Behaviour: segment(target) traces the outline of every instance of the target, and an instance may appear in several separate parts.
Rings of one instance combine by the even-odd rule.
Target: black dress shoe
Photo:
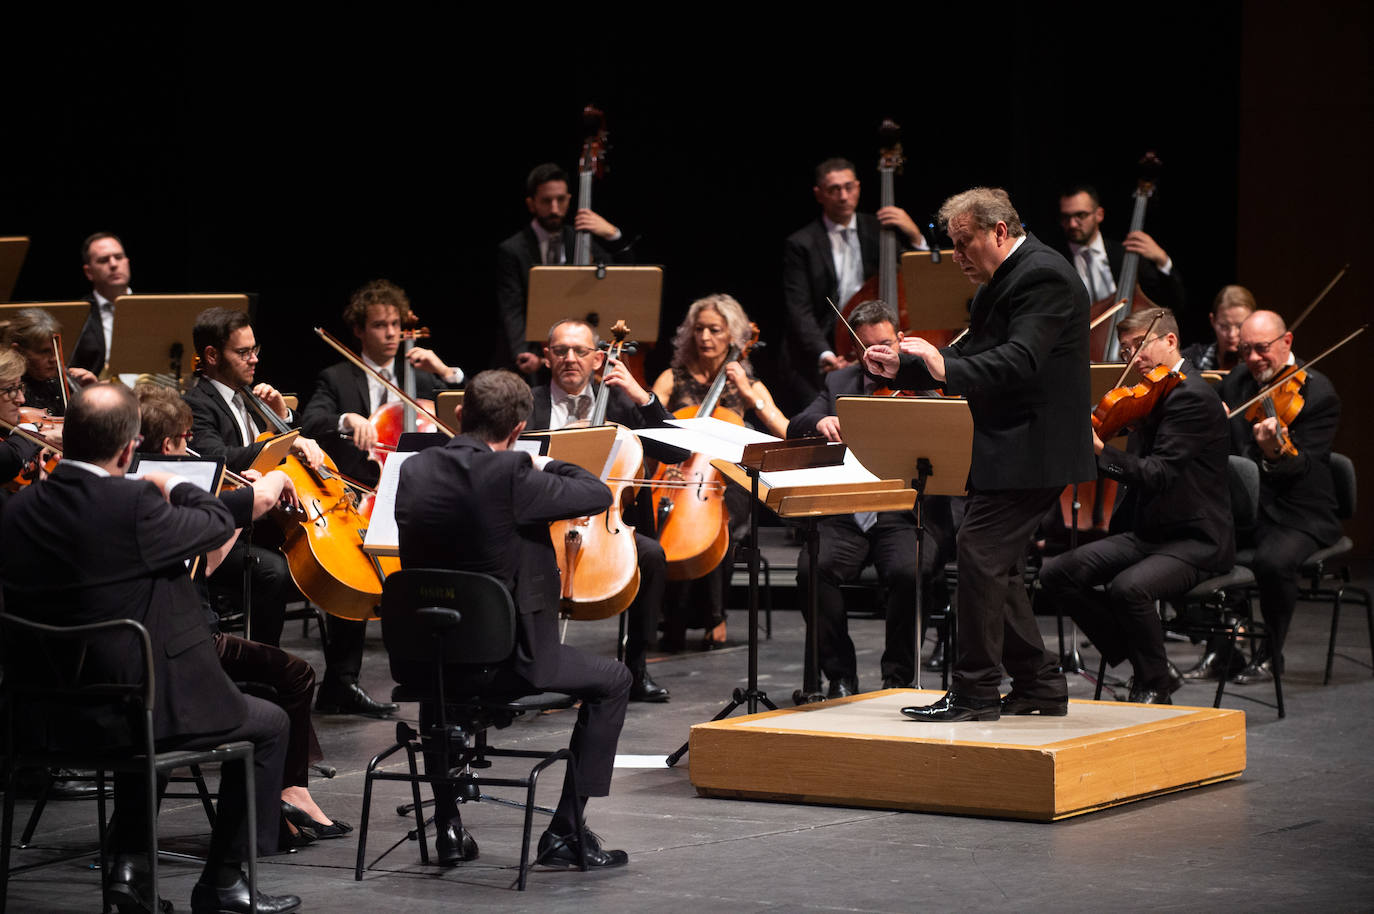
[[[923,662],[923,668],[928,671],[938,672],[943,670],[945,651],[944,639],[940,639],[937,643],[930,656]]]
[[[210,883],[198,882],[193,889],[191,908],[193,914],[286,914],[299,908],[302,900],[294,895],[273,896],[257,891],[255,899],[250,899],[247,878],[241,871],[235,884],[227,888],[219,888]]]
[[[1040,698],[1018,695],[1014,691],[1001,698],[1001,713],[1005,715],[1025,715],[1038,714],[1042,716],[1066,716],[1068,712],[1068,697],[1054,699]]]
[[[1244,664],[1238,653],[1234,655],[1232,661],[1229,665],[1223,663],[1220,655],[1216,652],[1207,651],[1195,666],[1180,674],[1183,681],[1216,681],[1224,675],[1229,679],[1243,668]]]
[[[576,835],[560,836],[546,830],[540,837],[536,864],[553,868],[566,869],[581,868],[578,850],[578,840]],[[586,865],[590,868],[610,868],[628,864],[628,854],[622,850],[604,850],[601,846],[599,837],[589,830],[584,829]]]
[[[452,822],[442,823],[436,820],[435,848],[439,866],[449,867],[477,859],[479,855],[478,845],[467,829]]]
[[[1148,689],[1132,689],[1129,695],[1129,702],[1144,704],[1160,704],[1171,705],[1172,701],[1168,692]]]
[[[1169,690],[1170,694],[1178,691],[1185,683],[1182,673],[1178,669],[1171,661],[1166,661],[1169,680]]]
[[[1233,676],[1230,681],[1239,685],[1249,685],[1273,682],[1272,661],[1264,660],[1259,662],[1249,664]]]
[[[309,846],[315,843],[319,837],[313,829],[306,827],[296,826],[283,817],[279,823],[278,853],[286,854],[293,853],[298,849]]]
[[[911,682],[895,676],[888,676],[883,678],[882,689],[904,689],[911,687]]]
[[[299,830],[311,832],[318,839],[330,839],[342,837],[353,831],[353,827],[348,823],[338,820],[334,820],[330,823],[326,824],[313,819],[309,814],[290,803],[282,801],[281,805],[284,818]]]
[[[856,677],[845,676],[830,680],[826,698],[831,699],[847,697],[860,693]]]
[[[658,703],[667,702],[670,698],[669,690],[659,685],[649,676],[646,671],[634,677],[629,696],[630,701],[639,702]]]
[[[901,713],[915,720],[934,722],[995,721],[1000,718],[1001,698],[975,699],[950,690],[940,700],[929,706],[915,706],[902,708]]]
[[[93,772],[86,772],[63,768],[25,769],[15,774],[19,795],[35,799],[43,794],[46,785],[47,800],[72,800],[95,799],[98,791]],[[110,782],[107,778],[105,793],[107,797],[111,796]]]
[[[357,682],[346,682],[327,685],[322,687],[316,699],[315,711],[326,714],[354,714],[382,718],[387,717],[399,709],[397,704],[375,701]]]
[[[144,857],[116,853],[112,859],[107,889],[109,897],[121,914],[155,914],[151,904],[152,890],[148,873],[143,869]],[[172,901],[159,898],[156,914],[169,914],[173,909]]]

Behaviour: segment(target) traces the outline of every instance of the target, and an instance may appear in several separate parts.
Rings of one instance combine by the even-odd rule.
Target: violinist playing
[[[380,476],[380,464],[369,455],[378,441],[378,432],[373,418],[384,404],[397,401],[396,395],[346,359],[322,371],[301,415],[302,433],[318,440],[346,477],[374,487]],[[462,369],[446,365],[432,350],[416,346],[400,357],[402,330],[412,319],[408,298],[404,290],[383,278],[364,285],[353,294],[342,317],[360,342],[363,362],[401,388],[406,360],[415,372],[416,398],[431,401],[438,390],[457,389],[464,380]]]
[[[1104,442],[1094,430],[1093,443],[1100,475],[1117,480],[1121,486],[1109,536],[1047,560],[1039,576],[1046,600],[1059,601],[1112,666],[1129,659],[1133,672],[1130,702],[1172,704],[1170,696],[1182,683],[1166,657],[1162,626],[1155,603],[1182,595],[1209,575],[1226,571],[1234,561],[1234,533],[1228,482],[1229,435],[1220,418],[1225,415],[1219,397],[1191,363],[1181,357],[1176,319],[1167,308],[1139,310],[1121,319],[1117,331],[1121,353],[1142,376],[1159,365],[1184,377],[1157,401],[1144,400],[1124,451]]]
[[[742,424],[751,425],[780,438],[786,435],[788,419],[775,404],[767,386],[755,379],[747,358],[726,362],[734,345],[744,352],[753,336],[749,319],[740,304],[728,294],[714,294],[695,301],[674,335],[672,365],[655,380],[652,393],[672,412],[701,405],[716,374],[723,369],[727,376],[718,407],[734,414]],[[736,486],[728,486],[724,497],[730,520],[730,545],[714,570],[684,588],[671,585],[665,606],[663,649],[677,651],[683,648],[686,627],[703,627],[706,631],[702,649],[712,649],[725,644],[725,597],[733,564],[734,544],[743,535],[748,515],[748,493]],[[692,617],[680,604],[684,597],[692,600]]]
[[[255,398],[289,424],[293,418],[282,394],[266,382],[255,383],[260,349],[246,313],[223,308],[210,308],[199,314],[192,335],[202,370],[197,384],[184,394],[193,416],[191,448],[203,456],[225,456],[227,468],[239,473],[250,467],[263,445],[256,441],[262,422],[242,393],[250,385]],[[254,639],[274,646],[280,642],[286,604],[296,593],[285,556],[279,551],[284,539],[278,529],[265,525],[255,529],[252,544],[242,535],[209,582],[212,595],[221,594],[228,600],[242,599],[241,586],[244,564],[251,563],[252,603],[252,632]],[[365,643],[365,623],[330,615],[326,643],[326,669],[315,707],[324,713],[354,713],[382,717],[396,710],[395,704],[374,701],[357,682]],[[292,444],[292,453],[314,468],[323,464],[324,453],[314,440],[300,435]]]
[[[1215,295],[1209,319],[1215,338],[1213,342],[1197,342],[1186,347],[1183,354],[1197,369],[1207,371],[1229,371],[1238,366],[1241,360],[1239,356],[1240,330],[1244,322],[1256,308],[1254,296],[1248,289],[1239,285],[1226,285]]]
[[[558,429],[587,419],[599,387],[593,380],[595,370],[605,364],[604,383],[611,388],[606,419],[634,429],[660,425],[672,418],[655,395],[643,389],[620,360],[608,360],[591,326],[580,320],[561,320],[550,329],[544,357],[551,371],[552,385],[532,388],[533,405],[528,428],[533,430]],[[666,561],[662,546],[644,531],[652,531],[652,515],[641,510],[630,520],[636,528],[635,540],[640,576],[639,592],[629,607],[625,659],[633,677],[629,700],[640,702],[666,702],[671,693],[648,676],[646,654],[658,627],[666,579]],[[640,500],[648,505],[648,487]]]
[[[40,308],[26,308],[18,311],[6,324],[2,343],[19,351],[27,359],[23,379],[26,406],[48,411],[51,416],[62,416],[65,411],[65,401],[59,376],[59,364],[53,338],[60,331],[56,320],[46,311]],[[68,377],[73,384],[82,387],[96,382],[97,378],[85,369],[68,367]]]
[[[1252,413],[1238,415],[1230,421],[1231,452],[1257,462],[1260,470],[1259,514],[1254,535],[1255,557],[1251,566],[1258,584],[1262,616],[1271,637],[1273,657],[1258,657],[1231,679],[1240,685],[1272,681],[1274,671],[1282,673],[1282,651],[1297,599],[1297,569],[1310,554],[1339,540],[1343,530],[1337,517],[1330,456],[1340,417],[1341,401],[1329,379],[1316,370],[1304,369],[1272,395],[1277,418],[1251,418]],[[1219,388],[1220,396],[1230,406],[1240,406],[1285,371],[1302,367],[1293,352],[1293,335],[1277,312],[1257,310],[1241,326],[1238,351],[1244,366],[1230,372]],[[1209,652],[1210,667],[1197,670],[1200,678],[1213,678],[1226,672]]]
[[[25,402],[24,386],[21,381],[25,366],[24,357],[12,349],[0,349],[0,420],[12,427],[22,423],[20,408]],[[10,484],[39,456],[39,446],[4,427],[0,428],[0,469],[0,483]],[[0,488],[0,499],[7,499],[9,494],[8,487]]]

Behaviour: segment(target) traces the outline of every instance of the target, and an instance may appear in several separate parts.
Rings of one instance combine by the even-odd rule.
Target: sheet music
[[[672,427],[635,430],[638,435],[689,451],[707,454],[711,458],[722,459],[737,463],[742,459],[744,447],[749,444],[782,440],[776,437],[714,418],[668,420]]]
[[[160,472],[179,475],[201,490],[210,494],[217,494],[216,486],[219,476],[220,463],[215,460],[159,460],[154,455],[140,455],[138,472],[126,474],[128,479],[142,479],[145,473]]]
[[[418,452],[394,452],[388,456],[380,478],[364,543],[364,550],[378,554],[397,555],[399,548],[399,534],[394,514],[399,483],[400,469],[404,462]]]
[[[843,463],[835,466],[805,468],[794,470],[780,471],[760,474],[760,483],[772,488],[833,484],[855,482],[874,482],[880,479],[863,467],[851,451],[846,451]]]

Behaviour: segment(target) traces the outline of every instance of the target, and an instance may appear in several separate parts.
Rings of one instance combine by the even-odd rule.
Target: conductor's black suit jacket
[[[348,438],[337,433],[339,416],[350,411],[368,418],[371,412],[368,379],[364,371],[351,363],[344,361],[324,369],[319,375],[310,397],[300,415],[302,434],[316,440],[335,462],[343,475],[368,485],[375,485],[380,475],[380,468]],[[416,398],[433,400],[437,391],[450,389],[448,385],[427,371],[416,370],[415,374]],[[398,353],[392,367],[393,378],[403,378],[403,357]]]
[[[175,486],[168,502],[153,483],[97,476],[79,467],[62,464],[46,482],[31,486],[8,503],[0,527],[0,577],[4,584],[8,611],[36,621],[60,625],[74,625],[130,617],[146,626],[151,639],[155,677],[154,728],[157,739],[227,731],[239,725],[248,712],[242,695],[223,672],[202,605],[185,562],[224,543],[235,529],[231,512],[219,500],[187,483]],[[90,660],[97,673],[112,674],[116,681],[141,681],[143,677],[135,644],[121,637],[94,644]],[[118,722],[101,720],[95,726],[115,726]]]
[[[945,363],[945,382],[934,381],[920,358],[903,354],[893,386],[908,389],[940,388],[968,399],[974,427],[969,484],[976,491],[1047,488],[1097,478],[1091,439],[1088,340],[1089,295],[1073,267],[1058,253],[1029,235],[977,291],[970,306],[970,330],[960,341],[941,350]]]
[[[1113,513],[1112,530],[1133,532],[1152,553],[1170,555],[1205,571],[1226,571],[1234,561],[1234,528],[1228,479],[1230,437],[1220,397],[1186,360],[1180,368],[1185,377],[1129,436],[1125,452],[1107,444],[1097,460],[1101,474],[1126,486]]]
[[[529,455],[513,451],[492,451],[484,442],[462,434],[441,447],[429,448],[408,459],[401,469],[395,514],[398,526],[400,555],[403,567],[443,568],[484,573],[499,579],[512,593],[518,610],[515,672],[538,689],[555,680],[561,655],[557,624],[560,604],[560,577],[549,529],[549,521],[601,513],[611,504],[611,492],[597,477],[571,463],[551,461],[543,471],[533,468]]]

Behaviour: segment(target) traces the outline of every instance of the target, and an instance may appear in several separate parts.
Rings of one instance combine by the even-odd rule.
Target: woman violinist
[[[716,294],[694,301],[675,335],[672,365],[653,384],[654,395],[681,418],[695,415],[717,375],[724,372],[724,383],[713,416],[740,424],[751,424],[777,437],[785,437],[788,420],[779,410],[766,386],[754,378],[746,354],[754,332],[741,305],[730,295]],[[733,485],[725,490],[725,505],[729,520],[729,544],[722,559],[708,573],[684,586],[670,585],[664,608],[664,650],[680,650],[685,642],[685,628],[705,628],[704,650],[720,646],[725,642],[725,598],[733,565],[733,544],[741,537],[748,512],[748,495]],[[746,353],[745,357],[730,358],[733,351]]]
[[[0,351],[0,418],[6,425],[0,427],[0,435],[6,436],[0,442],[0,482],[9,485],[30,468],[39,455],[40,447],[17,434],[12,434],[7,426],[16,426],[22,422],[20,408],[25,402],[24,387],[21,380],[25,367],[24,357],[13,349],[3,347]]]
[[[60,375],[61,366],[55,341],[60,328],[50,313],[40,308],[24,308],[15,313],[6,323],[1,339],[4,346],[18,351],[27,360],[22,381],[27,406],[47,411],[51,416],[62,416],[65,411],[66,400]],[[72,367],[67,370],[68,380],[81,387],[94,383],[98,379],[88,370]]]

